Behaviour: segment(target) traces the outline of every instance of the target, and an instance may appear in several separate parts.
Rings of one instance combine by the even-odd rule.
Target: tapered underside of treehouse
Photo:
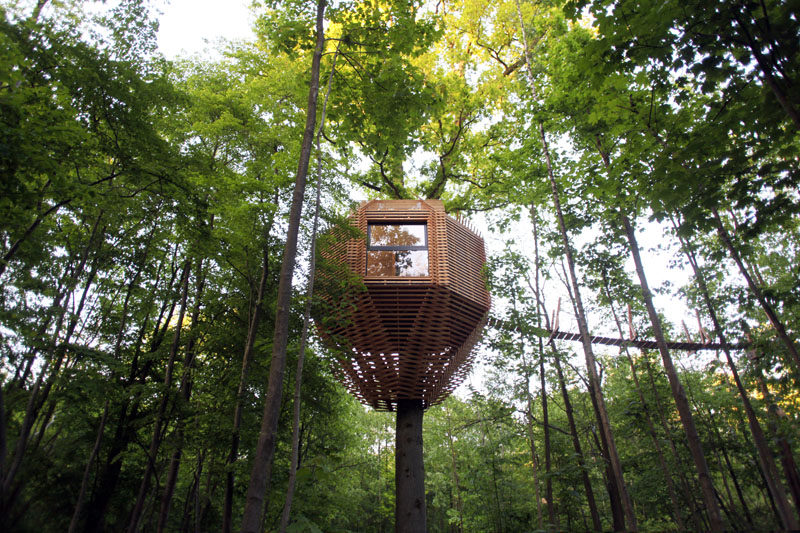
[[[439,200],[374,200],[363,204],[352,216],[352,221],[367,238],[350,239],[331,248],[329,258],[345,263],[348,269],[362,279],[365,290],[339,300],[334,306],[335,319],[326,321],[320,329],[327,342],[335,346],[340,354],[339,376],[347,388],[364,403],[380,410],[394,410],[399,399],[419,399],[426,407],[441,401],[461,383],[471,369],[473,348],[479,339],[490,308],[490,297],[484,282],[485,249],[482,238],[465,223],[448,216]]]

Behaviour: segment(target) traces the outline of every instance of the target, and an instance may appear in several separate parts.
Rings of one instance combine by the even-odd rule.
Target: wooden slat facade
[[[482,270],[485,263],[485,250],[482,238],[464,222],[449,218],[439,200],[374,200],[363,204],[352,216],[353,223],[365,234],[369,223],[423,223],[427,224],[428,275],[421,277],[388,277],[366,276],[367,246],[364,239],[350,239],[327,252],[339,257],[327,257],[345,263],[351,272],[361,277],[367,290],[335,302],[333,314],[339,320],[316,321],[326,342],[342,354],[338,367],[338,375],[349,391],[363,402],[379,410],[394,410],[398,399],[421,399],[426,407],[441,401],[465,379],[472,365],[472,351],[487,321],[491,300],[484,283]]]

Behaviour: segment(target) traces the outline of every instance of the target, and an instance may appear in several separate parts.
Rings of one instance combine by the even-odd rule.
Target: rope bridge
[[[581,337],[579,333],[568,332],[530,326],[526,326],[524,332],[518,326],[511,326],[507,322],[495,317],[489,317],[488,324],[492,328],[511,330],[521,333],[532,334],[540,337],[547,338],[548,342],[552,340],[580,341]],[[713,342],[700,343],[696,342],[666,342],[667,348],[675,350],[683,350],[691,352],[705,350],[718,350],[727,348],[734,350],[744,349],[746,344],[725,344]],[[642,349],[658,349],[656,340],[624,339],[590,335],[591,344],[597,344],[622,347],[623,346],[634,347]]]

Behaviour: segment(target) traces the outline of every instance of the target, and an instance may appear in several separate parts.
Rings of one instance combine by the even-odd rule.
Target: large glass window
[[[429,275],[428,260],[427,227],[425,223],[368,223],[367,262],[366,275],[384,277],[423,277]]]

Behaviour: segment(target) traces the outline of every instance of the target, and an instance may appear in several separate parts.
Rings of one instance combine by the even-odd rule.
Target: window
[[[370,223],[368,227],[367,244],[367,258],[366,275],[382,277],[421,277],[428,276],[428,260],[427,227],[425,223]]]

